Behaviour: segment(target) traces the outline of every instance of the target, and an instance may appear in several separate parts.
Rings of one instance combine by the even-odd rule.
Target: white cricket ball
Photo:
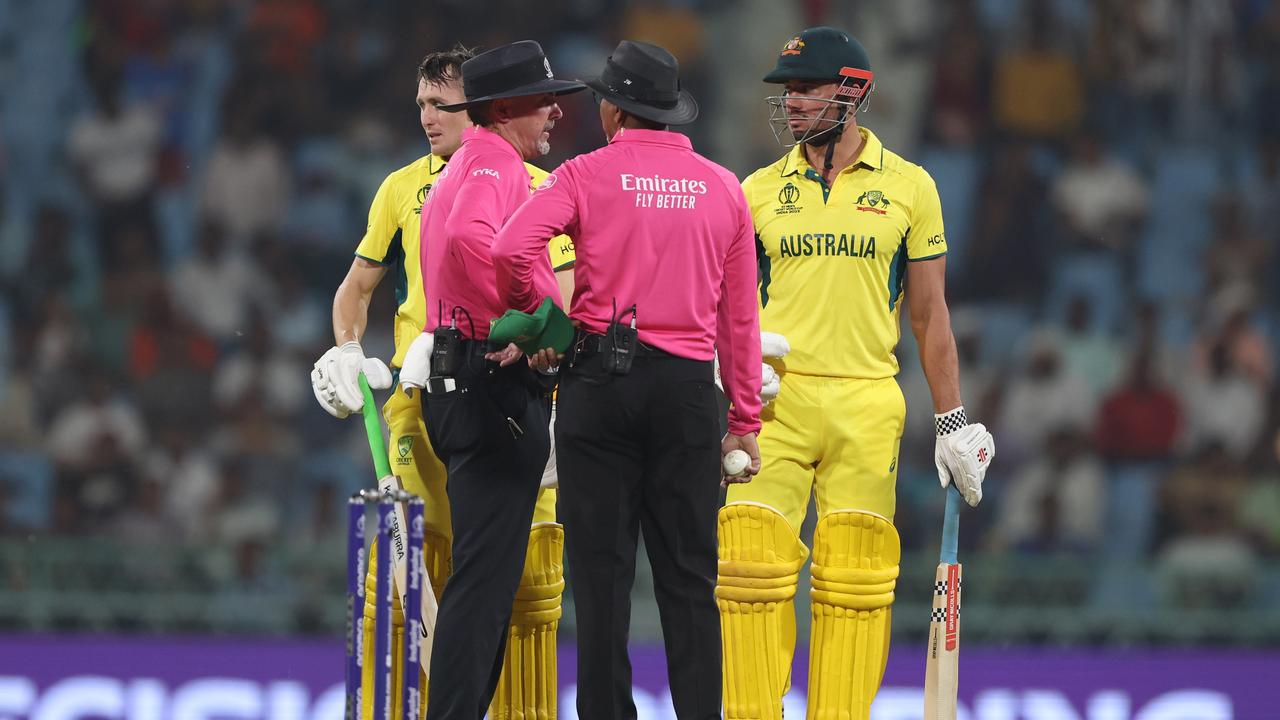
[[[735,449],[725,455],[722,462],[724,474],[730,477],[735,477],[744,475],[751,462],[750,456],[744,451],[740,449]]]

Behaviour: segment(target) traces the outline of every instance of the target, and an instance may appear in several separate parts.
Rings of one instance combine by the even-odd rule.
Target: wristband
[[[935,426],[937,436],[941,437],[961,429],[968,424],[964,407],[960,406],[944,414],[935,414]]]

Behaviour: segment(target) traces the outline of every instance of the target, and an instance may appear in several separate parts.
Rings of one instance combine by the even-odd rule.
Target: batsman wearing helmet
[[[365,330],[369,301],[375,289],[388,274],[394,279],[398,306],[395,319],[395,353],[391,364],[398,374],[411,341],[418,337],[427,317],[420,264],[420,214],[424,198],[461,142],[462,132],[471,125],[466,115],[440,111],[439,106],[463,101],[461,66],[474,52],[461,47],[427,55],[418,67],[417,101],[421,125],[431,145],[431,153],[388,175],[373,198],[366,230],[347,274],[334,297],[333,324],[336,344],[317,361],[312,373],[313,390],[322,407],[337,418],[359,413],[363,405],[357,378],[362,369],[374,387],[392,386],[391,372],[379,359],[365,357],[359,341]],[[557,681],[555,647],[563,584],[563,529],[555,520],[554,459],[548,466],[538,500],[524,570],[512,613],[503,672],[488,716],[495,719],[555,716]],[[438,600],[450,575],[452,534],[445,469],[430,447],[419,397],[409,397],[398,383],[382,411],[390,430],[390,466],[406,490],[425,499],[426,530],[423,555],[433,590]],[[363,698],[373,699],[374,560],[371,555],[366,585]],[[403,617],[397,593],[393,593],[393,716],[401,719]],[[563,235],[550,241],[551,261],[566,297],[572,294],[573,245]],[[535,188],[548,173],[526,164]],[[372,718],[372,702],[365,701],[362,716]]]
[[[759,443],[763,466],[754,483],[731,485],[719,519],[720,561],[716,592],[722,625],[726,719],[775,720],[781,718],[796,638],[794,598],[799,572],[809,552],[798,537],[811,493],[816,499],[818,521],[814,535],[808,717],[866,717],[883,675],[888,652],[891,608],[899,563],[899,539],[893,524],[899,446],[905,419],[905,402],[896,381],[900,313],[906,305],[935,408],[938,436],[935,458],[942,486],[955,482],[970,505],[976,505],[995,445],[983,425],[968,423],[961,403],[957,355],[944,293],[946,243],[937,189],[926,171],[894,154],[855,120],[875,86],[870,61],[860,42],[841,30],[817,26],[787,41],[765,82],[782,85],[783,93],[769,98],[776,135],[790,152],[752,175],[742,184],[756,227],[762,344],[776,383],[768,385]]]

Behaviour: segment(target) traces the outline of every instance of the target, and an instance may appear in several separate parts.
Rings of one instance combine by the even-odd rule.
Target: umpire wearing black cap
[[[635,720],[627,642],[638,537],[643,533],[662,622],[673,706],[680,720],[718,720],[721,710],[720,633],[713,593],[717,564],[715,536],[723,454],[740,449],[753,458],[750,473],[760,465],[754,436],[759,427],[761,359],[757,309],[754,234],[747,205],[734,174],[695,153],[688,138],[666,127],[695,120],[698,106],[679,83],[676,59],[668,51],[644,42],[622,42],[599,77],[585,81],[600,99],[600,118],[609,146],[567,161],[550,176],[501,231],[493,249],[500,293],[514,309],[529,310],[539,301],[531,270],[545,251],[546,238],[571,227],[576,249],[576,292],[570,314],[580,328],[562,369],[556,446],[561,492],[559,500],[577,619],[579,717],[594,720]],[[729,400],[729,435],[722,437],[712,361],[718,350]]]
[[[424,416],[432,446],[447,469],[453,540],[453,571],[441,601],[432,652],[428,720],[477,720],[485,715],[500,674],[512,605],[521,575],[539,485],[549,453],[548,412],[541,386],[521,351],[513,345],[489,343],[490,321],[505,313],[495,293],[491,246],[497,230],[529,196],[530,178],[523,162],[548,153],[550,130],[561,113],[555,97],[585,88],[580,83],[556,79],[538,43],[524,40],[484,52],[461,65],[466,102],[440,108],[450,112],[467,111],[476,127],[464,130],[462,144],[426,198],[422,210],[422,271],[427,303],[426,338],[432,345],[429,373],[406,362],[401,376],[424,377]],[[560,294],[546,253],[532,270],[536,292],[557,302]]]

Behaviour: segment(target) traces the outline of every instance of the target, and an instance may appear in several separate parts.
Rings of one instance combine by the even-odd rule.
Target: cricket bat
[[[362,412],[370,449],[378,478],[378,489],[381,494],[395,494],[403,489],[398,478],[391,472],[379,415],[371,389],[364,374],[360,372],[359,381],[364,400]],[[405,508],[402,503],[397,502],[394,507],[390,543],[392,553],[393,579],[408,626],[408,530]],[[438,610],[438,604],[430,584],[430,579],[423,569],[419,568],[422,580],[420,638],[419,656],[421,667],[426,677],[430,678],[430,661]]]
[[[954,483],[947,488],[940,558],[935,575],[926,667],[924,720],[955,720],[957,715],[959,655],[959,621],[962,569],[957,556],[959,514],[963,500]]]

